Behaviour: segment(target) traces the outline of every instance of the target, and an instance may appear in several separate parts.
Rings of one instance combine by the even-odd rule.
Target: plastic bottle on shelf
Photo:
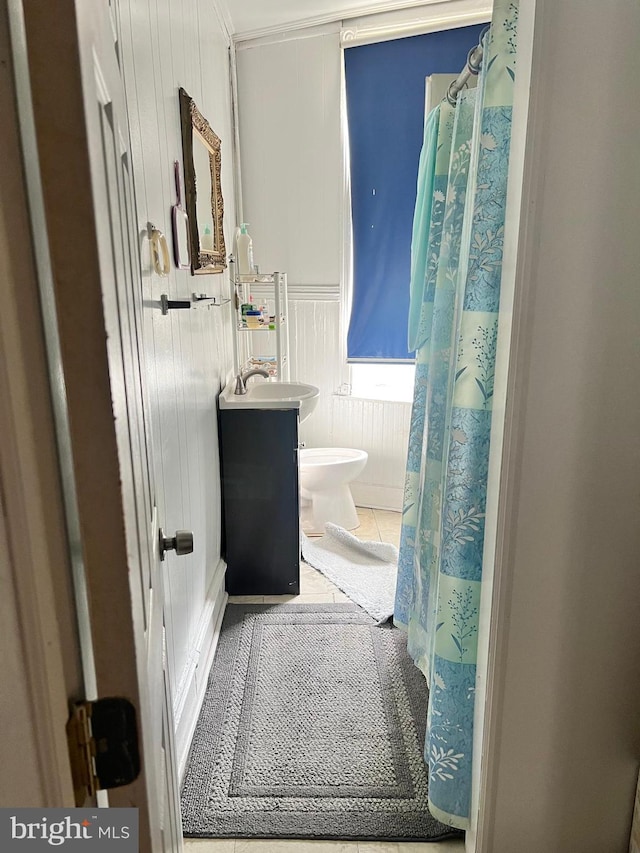
[[[240,227],[240,234],[237,239],[237,254],[238,274],[244,276],[249,276],[254,274],[253,256],[252,239],[249,234],[247,228],[248,223],[242,223]]]
[[[250,294],[248,303],[243,303],[241,306],[241,320],[243,325],[247,325],[247,313],[250,311],[255,311],[255,306],[253,302],[253,298]]]
[[[255,329],[260,328],[260,320],[261,316],[259,310],[248,310],[246,314],[246,324],[248,328]]]
[[[213,235],[210,227],[206,224],[201,240],[201,249],[204,251],[212,251],[214,248]]]

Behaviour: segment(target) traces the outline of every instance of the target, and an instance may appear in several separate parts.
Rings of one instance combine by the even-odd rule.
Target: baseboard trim
[[[179,686],[174,704],[174,721],[178,776],[181,784],[186,766],[191,742],[204,697],[208,676],[220,634],[221,625],[228,597],[224,587],[224,582],[226,567],[224,561],[220,560],[212,577],[196,635],[196,642],[190,656],[190,662]]]
[[[357,506],[396,511],[402,511],[404,494],[404,489],[400,487],[394,487],[365,483],[355,481],[350,484],[351,491],[355,502]]]

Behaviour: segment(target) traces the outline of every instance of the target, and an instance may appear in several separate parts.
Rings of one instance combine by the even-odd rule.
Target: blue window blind
[[[353,302],[347,342],[349,362],[404,361],[413,359],[407,348],[411,237],[418,165],[423,136],[425,88],[425,78],[434,73],[459,73],[464,67],[469,50],[476,45],[484,24],[366,45],[346,48],[344,52],[350,159],[353,236]]]

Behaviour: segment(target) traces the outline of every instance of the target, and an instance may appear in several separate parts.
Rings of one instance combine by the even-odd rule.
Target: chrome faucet
[[[259,375],[269,380],[269,374],[266,370],[259,368],[249,370],[245,373],[240,372],[237,374],[234,395],[243,395],[247,393],[246,384],[246,380],[253,376]]]

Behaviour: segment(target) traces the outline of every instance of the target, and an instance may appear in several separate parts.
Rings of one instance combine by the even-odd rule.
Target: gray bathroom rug
[[[312,605],[262,605],[228,605],[181,792],[184,835],[202,838],[272,838],[374,840],[437,840],[461,834],[433,819],[427,807],[428,774],[422,756],[428,694],[424,678],[406,654],[405,634],[390,625],[381,626],[353,604]]]
[[[394,545],[375,541],[362,541],[348,531],[332,523],[327,523],[325,535],[316,539],[311,539],[301,533],[301,548],[303,559],[310,565],[322,573],[354,602],[359,605],[378,621],[385,621],[393,615],[398,559],[398,550]]]

